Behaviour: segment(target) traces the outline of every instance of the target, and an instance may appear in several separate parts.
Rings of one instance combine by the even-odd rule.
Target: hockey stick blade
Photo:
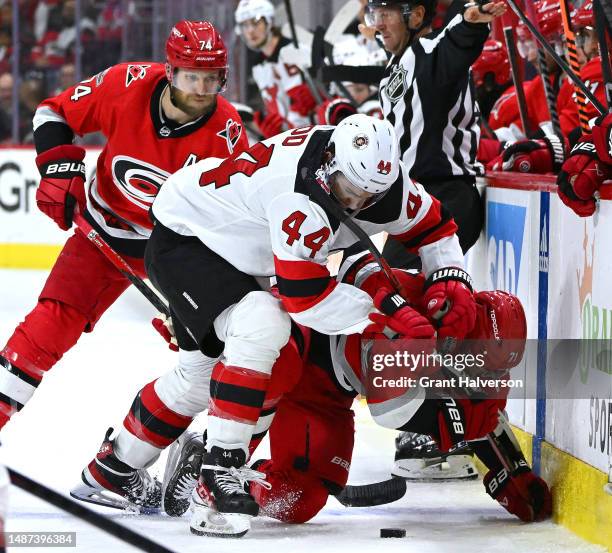
[[[333,45],[338,38],[344,33],[353,20],[357,19],[358,16],[361,9],[361,2],[358,0],[348,0],[338,11],[330,23],[325,34],[324,39],[327,42]]]
[[[394,477],[387,480],[375,483],[363,485],[347,485],[340,494],[335,496],[338,501],[346,507],[363,507],[376,506],[391,503],[400,499],[405,495],[407,488],[407,481],[403,478]]]

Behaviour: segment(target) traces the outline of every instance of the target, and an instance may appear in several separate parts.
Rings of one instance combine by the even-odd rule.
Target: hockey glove
[[[388,289],[383,288],[378,291],[374,299],[374,305],[382,313],[373,313],[368,316],[373,323],[367,327],[365,331],[375,333],[375,332],[382,333],[387,329],[391,329],[394,339],[418,339],[425,340],[432,339],[435,334],[435,330],[426,318],[417,311],[408,305],[406,301],[398,294]]]
[[[66,144],[54,147],[42,153],[36,157],[36,163],[42,178],[36,193],[36,202],[40,210],[56,222],[62,230],[67,230],[71,227],[75,207],[77,203],[82,209],[85,205],[85,166],[83,162],[85,150],[78,146]]]
[[[609,176],[611,172],[609,168],[599,160],[591,135],[584,135],[572,150],[570,156],[563,165],[562,170],[559,174],[557,180],[559,196],[563,203],[572,209],[578,216],[585,217],[592,215],[595,210],[595,203],[594,194]]]
[[[596,152],[600,161],[601,161],[609,166],[612,165],[612,113],[608,113],[607,115],[601,116],[596,120],[592,130],[593,142],[596,148]]]
[[[264,117],[261,112],[257,111],[254,114],[254,121],[264,138],[269,138],[283,132],[283,124],[285,121],[281,115],[277,113],[270,113]]]
[[[550,517],[552,513],[552,496],[546,482],[532,472],[526,461],[521,460],[510,475],[504,467],[497,471],[491,470],[484,476],[483,483],[488,494],[497,501],[509,512],[525,522],[541,521]]]
[[[343,98],[338,98],[326,101],[317,108],[317,120],[318,124],[336,126],[344,119],[349,116],[357,113],[357,109],[347,100]]]
[[[172,319],[160,312],[151,322],[156,331],[158,332],[167,343],[170,350],[177,352],[179,351],[178,343],[174,331]]]
[[[462,339],[473,329],[476,318],[476,305],[472,289],[471,277],[463,270],[455,267],[437,269],[426,279],[423,300],[424,312],[430,320],[437,320],[439,325],[437,329],[437,337],[443,339],[447,338]]]
[[[494,430],[498,423],[500,402],[492,399],[478,400],[448,398],[440,401],[440,409],[438,413],[438,442],[441,450],[446,452],[461,442],[482,438]]]
[[[500,155],[487,165],[488,169],[496,171],[509,171],[525,173],[536,173],[540,174],[559,171],[565,158],[565,145],[556,135],[549,135],[540,140],[522,140],[509,144]]]
[[[302,84],[288,90],[287,93],[290,99],[290,109],[295,112],[304,117],[308,116],[316,107],[316,102],[307,84]]]

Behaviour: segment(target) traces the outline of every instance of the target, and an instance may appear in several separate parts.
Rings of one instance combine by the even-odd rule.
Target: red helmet
[[[485,77],[489,72],[494,74],[496,84],[501,85],[507,83],[510,79],[510,66],[506,50],[501,42],[490,39],[485,42],[482,53],[472,66],[472,73],[475,85],[479,88],[484,82]]]
[[[196,21],[182,20],[173,27],[166,43],[166,61],[172,68],[207,69],[218,69],[227,71],[228,65],[227,51],[221,36],[209,21]]]
[[[466,338],[470,353],[477,353],[486,350],[485,358],[486,362],[485,369],[489,371],[507,370],[517,365],[523,357],[527,332],[526,318],[522,304],[516,296],[502,291],[481,291],[474,295],[477,306],[477,315],[475,327]]]
[[[536,15],[539,29],[543,36],[548,40],[559,38],[563,33],[563,25],[560,6],[559,2],[555,0],[542,0],[534,3],[534,8]],[[519,40],[527,40],[531,38],[531,34],[527,27],[522,23],[517,26],[517,36]]]
[[[594,17],[592,0],[587,0],[581,7],[573,12],[571,16],[572,22],[576,30],[588,27],[594,28]]]

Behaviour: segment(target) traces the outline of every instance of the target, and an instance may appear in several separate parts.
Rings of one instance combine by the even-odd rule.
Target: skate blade
[[[460,480],[472,480],[478,478],[478,474],[470,455],[452,455],[443,460],[438,460],[433,462],[422,459],[403,459],[396,461],[392,470],[392,475],[401,477],[408,480],[431,481]]]
[[[223,538],[242,538],[250,529],[250,520],[252,517],[248,515],[235,513],[220,513],[212,509],[202,505],[191,505],[191,512],[190,529],[192,533],[199,536],[203,536]]]
[[[161,509],[154,507],[148,507],[137,505],[128,501],[117,494],[112,492],[99,490],[84,484],[80,484],[70,490],[70,496],[77,500],[102,506],[122,510],[129,513],[148,515],[151,514],[158,514]]]

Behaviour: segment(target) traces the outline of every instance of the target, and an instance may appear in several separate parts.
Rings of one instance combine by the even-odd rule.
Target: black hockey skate
[[[429,436],[411,432],[401,432],[396,439],[396,450],[394,467],[391,474],[411,480],[440,480],[473,479],[477,478],[478,474],[472,459],[472,452],[467,445],[456,448],[450,452],[444,453],[439,449],[435,441]]]
[[[163,510],[171,517],[180,517],[189,509],[191,495],[197,484],[200,473],[202,458],[205,452],[203,437],[201,433],[186,431],[169,449],[164,478],[162,501]]]
[[[242,449],[228,450],[213,446],[210,452],[204,452],[200,476],[196,487],[191,496],[191,514],[190,527],[192,534],[236,538],[244,536],[250,528],[250,519],[258,514],[259,508],[253,497],[246,490],[249,482],[254,481],[269,488],[270,484],[265,479],[265,474],[256,471],[245,466],[246,455]]]
[[[74,487],[70,492],[71,497],[79,500],[114,508],[122,509],[143,514],[153,514],[160,512],[161,502],[161,485],[157,480],[152,478],[145,469],[136,470],[118,459],[114,453],[114,445],[110,437],[114,430],[110,427],[97,455],[82,472],[81,477],[82,483]]]

